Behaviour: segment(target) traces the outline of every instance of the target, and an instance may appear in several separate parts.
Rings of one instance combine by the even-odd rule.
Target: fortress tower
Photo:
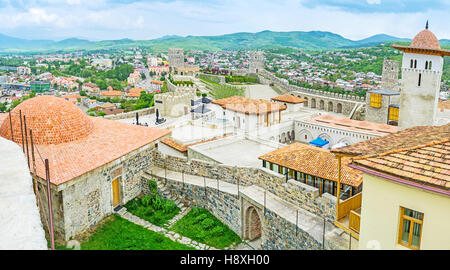
[[[382,77],[382,81],[381,84],[382,89],[387,89],[391,90],[398,91],[398,81],[399,65],[398,61],[392,60],[387,60],[385,59],[383,63]]]
[[[249,54],[250,57],[249,62],[249,72],[252,73],[257,73],[261,70],[264,69],[264,55],[262,51],[251,51]]]
[[[402,63],[402,77],[399,110],[399,129],[404,129],[416,126],[430,126],[434,125],[440,88],[444,56],[450,56],[450,50],[441,49],[439,42],[435,35],[428,29],[428,23],[427,21],[426,28],[416,35],[410,45],[411,46],[392,45],[392,47],[404,52]]]
[[[184,50],[181,48],[169,48],[168,51],[168,56],[169,68],[171,73],[173,72],[174,68],[179,67],[183,67],[184,65]]]

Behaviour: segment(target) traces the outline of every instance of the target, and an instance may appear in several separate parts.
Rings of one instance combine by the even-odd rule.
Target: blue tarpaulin
[[[319,137],[314,140],[310,142],[310,144],[316,146],[321,147],[329,143],[328,141],[322,139],[322,138]]]

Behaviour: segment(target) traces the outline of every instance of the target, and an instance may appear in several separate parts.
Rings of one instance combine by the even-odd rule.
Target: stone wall
[[[200,186],[185,184],[181,182],[167,179],[166,186],[170,194],[170,197],[179,198],[187,205],[194,207],[199,207],[207,209],[237,234],[241,236],[241,215],[239,196],[221,191],[218,192],[216,188],[207,187],[205,192],[205,188]],[[143,185],[148,185],[147,181],[143,180]],[[163,177],[159,180],[166,181]],[[143,193],[148,193],[148,189]],[[165,197],[163,193],[159,193],[164,197]]]
[[[200,79],[204,79],[218,83],[223,84],[227,83],[226,82],[225,77],[220,75],[208,74],[202,73],[197,75]]]
[[[140,117],[141,116],[147,115],[155,113],[155,107],[150,107],[152,108],[147,108],[139,110],[113,115],[104,116],[103,118],[111,120],[115,120],[131,118],[135,117],[137,112],[138,113]]]
[[[322,244],[298,227],[296,231],[295,225],[266,208],[265,214],[263,217],[263,235],[261,247],[262,249],[273,250],[318,250],[322,248]]]
[[[141,176],[144,170],[151,166],[153,162],[153,156],[154,144],[150,144],[90,172],[57,187],[59,191],[55,191],[54,207],[53,212],[57,214],[57,217],[55,229],[58,235],[67,240],[101,221],[105,217],[113,212],[112,181],[119,176],[119,183],[120,203],[124,204],[142,192],[141,180]],[[62,207],[62,216],[58,214]],[[62,196],[56,195],[57,194],[62,194]]]
[[[335,215],[336,200],[332,195],[328,196],[326,193],[319,196],[318,189],[291,179],[287,182],[285,176],[271,171],[265,168],[236,167],[227,165],[210,163],[209,162],[166,155],[164,156],[156,150],[154,153],[155,166],[163,168],[166,166],[172,171],[183,172],[187,174],[202,176],[223,181],[234,184],[238,183],[243,186],[257,185],[263,188],[277,196],[293,204],[303,208],[313,213],[323,217],[330,221],[334,221]]]
[[[264,84],[269,84],[273,83],[276,87],[293,95],[307,100],[306,107],[337,113],[341,113],[348,116],[357,105],[365,103],[365,97],[361,97],[352,95],[340,94],[329,92],[299,87],[295,85],[291,85],[283,81],[266,70],[259,71],[260,82]]]

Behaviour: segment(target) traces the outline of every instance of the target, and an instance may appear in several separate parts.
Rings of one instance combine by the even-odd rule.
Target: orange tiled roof
[[[39,96],[23,102],[14,108],[11,112],[13,130],[15,143],[22,144],[22,137],[17,134],[21,134],[20,113],[26,118],[27,129],[32,129],[35,144],[51,144],[67,142],[87,136],[92,131],[93,127],[91,119],[82,111],[76,106],[64,99],[51,96]],[[0,136],[10,138],[11,134],[9,116],[8,121],[4,121],[0,128]],[[41,118],[44,121],[36,121]]]
[[[286,110],[286,106],[285,105],[261,99],[254,99],[238,96],[230,97],[212,101],[212,103],[220,106],[225,109],[243,113],[248,114],[263,114],[269,112],[275,112],[279,111]]]
[[[110,91],[101,91],[100,94],[102,96],[123,96],[121,95],[125,93],[121,91],[117,91],[114,90]]]
[[[450,189],[450,139],[430,143],[413,147],[400,149],[387,152],[383,154],[354,158],[353,163],[406,179],[433,185],[446,189]]]
[[[344,129],[352,131],[369,133],[381,135],[385,135],[394,133],[398,131],[398,127],[390,125],[384,124],[375,123],[371,122],[354,120],[348,118],[329,115],[322,115],[315,117],[308,120],[309,123],[314,123],[329,126],[331,127]]]
[[[308,101],[299,97],[288,94],[283,94],[285,95],[282,95],[272,98],[272,100],[277,101],[289,103],[294,104],[303,103]]]
[[[230,135],[223,135],[225,136],[217,137],[212,139],[201,141],[195,143],[184,145],[180,144],[173,140],[169,138],[168,138],[161,140],[161,142],[173,148],[178,151],[183,152],[187,152],[189,146],[192,146],[197,145],[203,143],[209,142],[227,137]]]
[[[143,88],[131,88],[129,91],[129,93],[139,94],[143,91],[145,91],[145,89]]]
[[[442,111],[446,110],[450,110],[450,99],[448,100],[439,100],[438,103],[438,108]]]
[[[398,149],[412,147],[423,144],[429,143],[429,142],[442,140],[448,138],[450,133],[450,124],[440,126],[418,126],[403,130],[395,133],[372,139],[357,143],[347,146],[330,150],[334,153],[352,155],[356,156],[359,155],[366,155],[379,154]]]
[[[21,104],[23,109],[31,107],[27,111],[27,129],[33,127],[33,136],[38,150],[43,159],[49,158],[51,182],[56,185],[64,183],[115,160],[160,138],[170,134],[169,130],[139,126],[85,115],[81,110],[71,103],[63,99],[49,96],[37,97],[25,101],[15,108],[14,112]],[[9,118],[5,118],[0,126],[0,136],[11,139],[9,129]],[[45,171],[44,164],[37,157],[37,175],[45,179]],[[66,130],[62,127],[68,127],[67,123],[72,123],[74,130]],[[21,136],[15,136],[21,133],[15,133],[14,139],[17,143]],[[54,136],[47,137],[46,131],[55,133]],[[83,122],[75,117],[84,114]],[[76,132],[83,133],[83,136],[75,136]],[[60,107],[55,107],[54,103],[59,103]],[[60,138],[53,141],[53,137]],[[89,130],[84,129],[89,126]]]
[[[115,105],[111,103],[107,103],[103,104],[99,107],[105,109],[112,108],[116,108],[116,105]]]
[[[329,150],[304,144],[297,142],[260,156],[259,159],[265,160],[272,163],[301,172],[328,180],[337,181],[338,173],[338,161],[334,155]],[[341,183],[357,187],[362,183],[362,172],[344,165],[350,163],[350,158],[342,158],[342,172]]]
[[[130,93],[132,92],[128,93],[124,96],[129,97],[138,97],[139,98],[141,94],[139,93],[141,92],[137,93]]]
[[[439,42],[435,35],[429,30],[428,29],[424,29],[415,36],[410,45],[411,47],[422,48],[433,49],[437,49],[437,50],[441,49],[440,46]]]
[[[154,80],[151,81],[152,84],[156,84],[163,85],[164,83],[165,82]]]

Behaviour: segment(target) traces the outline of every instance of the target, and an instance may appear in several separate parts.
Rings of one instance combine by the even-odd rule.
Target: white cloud
[[[0,9],[0,33],[21,37],[37,39],[60,39],[72,37],[81,37],[93,40],[130,38],[135,39],[150,39],[170,34],[181,35],[217,35],[238,32],[256,32],[264,30],[281,31],[309,31],[313,30],[328,31],[340,34],[347,38],[358,39],[381,33],[410,38],[423,29],[425,20],[430,19],[430,29],[440,38],[450,38],[450,34],[447,28],[450,14],[449,10],[434,10],[417,13],[357,13],[330,7],[307,8],[302,5],[302,0],[280,0],[275,3],[268,0],[223,0],[213,3],[186,1],[154,1],[134,2],[126,4],[111,4],[106,0],[47,0],[55,4],[29,6],[26,10],[20,10],[9,5]],[[381,3],[381,0],[367,0],[369,1]],[[69,6],[67,1],[73,4]]]
[[[372,5],[375,4],[381,4],[381,0],[367,0],[367,3]]]

